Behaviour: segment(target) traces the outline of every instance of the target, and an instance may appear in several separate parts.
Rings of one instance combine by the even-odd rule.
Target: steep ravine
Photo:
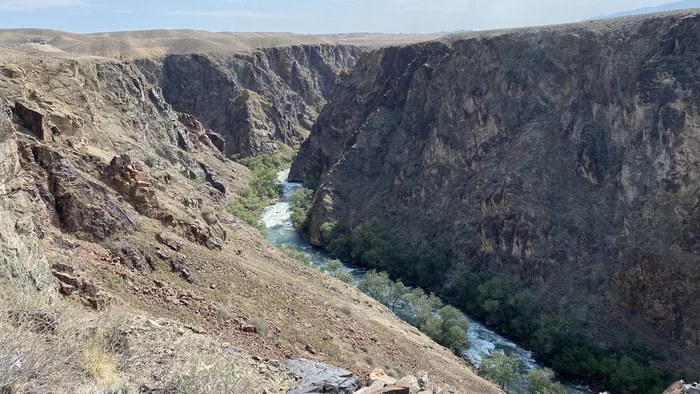
[[[602,347],[646,347],[664,358],[652,362],[676,373],[697,368],[700,345],[700,304],[695,285],[700,278],[698,251],[698,200],[700,108],[700,17],[696,10],[562,26],[457,36],[438,42],[380,49],[362,57],[349,76],[340,81],[291,169],[291,180],[321,177],[311,214],[311,243],[325,245],[319,229],[323,223],[340,221],[352,229],[375,218],[389,233],[417,248],[444,244],[451,250],[453,266],[441,289],[454,291],[465,271],[511,280],[532,302],[528,313],[535,319],[561,312],[585,329],[587,342]]]

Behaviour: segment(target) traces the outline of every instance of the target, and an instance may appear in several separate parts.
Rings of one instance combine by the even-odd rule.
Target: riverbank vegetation
[[[505,390],[507,385],[519,379],[520,375],[519,368],[519,361],[517,357],[513,355],[506,355],[498,350],[483,359],[479,368],[479,375],[492,382],[498,385],[501,389]]]
[[[352,284],[355,278],[348,272],[346,272],[340,260],[330,260],[318,269],[335,278],[340,280],[345,283]]]
[[[562,312],[549,314],[535,309],[529,290],[518,282],[492,276],[488,272],[454,271],[449,250],[441,245],[425,249],[412,248],[392,237],[373,220],[351,231],[341,223],[334,222],[325,224],[322,236],[332,255],[350,263],[386,273],[388,277],[419,287],[441,291],[442,295],[489,325],[498,329],[532,348],[537,358],[554,369],[559,375],[568,379],[592,382],[616,393],[661,393],[673,378],[652,365],[659,361],[659,355],[630,346],[625,348],[603,349],[590,344],[585,338],[584,324],[572,316]],[[367,286],[366,292],[389,306],[396,303],[393,297],[387,294],[379,294]],[[457,275],[457,280],[446,281],[448,272],[453,279]]]
[[[290,258],[295,261],[301,263],[305,265],[311,265],[311,260],[310,256],[306,253],[300,250],[295,246],[290,244],[278,245],[277,248]]]
[[[291,218],[293,226],[296,230],[304,234],[308,234],[309,224],[310,222],[309,211],[311,207],[313,198],[313,190],[307,188],[303,188],[294,191],[288,199],[293,205],[291,214]]]
[[[277,176],[277,171],[289,165],[292,160],[281,153],[263,155],[252,158],[239,159],[238,162],[248,167],[251,171],[251,181],[241,194],[240,198],[231,204],[231,213],[248,224],[261,230],[264,229],[259,220],[260,213],[268,205],[270,201],[280,197],[283,191],[283,187]]]
[[[467,334],[469,327],[469,322],[458,309],[451,306],[445,306],[440,299],[433,294],[426,294],[422,289],[410,289],[401,282],[395,282],[391,280],[386,272],[371,271],[358,283],[358,288],[378,301],[386,305],[395,313],[401,311],[409,315],[407,320],[440,344],[460,355],[469,345]]]
[[[534,370],[529,372],[527,377],[529,389],[532,394],[567,394],[567,389],[560,383],[554,380],[555,376],[554,371],[548,368]]]

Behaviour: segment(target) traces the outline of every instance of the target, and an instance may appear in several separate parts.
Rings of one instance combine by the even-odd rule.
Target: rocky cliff
[[[364,51],[361,47],[348,45],[300,45],[264,49],[245,54],[194,55],[168,55],[160,62],[141,62],[143,68],[161,87],[165,98],[176,110],[194,115],[208,128],[223,136],[227,142],[225,152],[227,156],[238,155],[245,157],[272,152],[281,144],[291,147],[298,145],[307,137],[319,111],[324,105],[339,76],[355,66],[356,58]]]
[[[445,244],[451,249],[455,266],[445,289],[465,270],[484,272],[522,283],[536,304],[537,315],[562,309],[586,324],[589,340],[605,347],[639,341],[658,350],[681,349],[688,355],[700,347],[700,302],[695,285],[700,278],[698,251],[699,190],[700,74],[700,15],[693,11],[562,26],[453,36],[439,42],[384,48],[363,56],[351,74],[340,82],[292,167],[291,178],[322,177],[311,213],[311,241],[324,244],[319,228],[325,222],[342,221],[352,229],[373,218],[395,236],[417,247]],[[697,367],[697,360],[668,351],[669,361]]]

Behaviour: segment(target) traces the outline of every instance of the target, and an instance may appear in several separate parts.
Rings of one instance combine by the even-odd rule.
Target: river
[[[284,187],[283,197],[275,204],[265,209],[261,217],[261,221],[267,229],[267,240],[274,245],[292,244],[310,256],[312,265],[317,268],[326,263],[329,258],[328,253],[323,249],[312,246],[296,232],[292,225],[290,214],[292,205],[287,199],[295,190],[302,188],[302,184],[287,181],[289,170],[279,172],[278,176]],[[509,355],[515,354],[520,362],[521,380],[509,385],[508,389],[518,394],[530,394],[527,388],[525,377],[529,371],[543,367],[534,358],[532,352],[518,345],[466,315],[470,322],[468,337],[472,346],[463,352],[475,365],[479,364],[484,357],[495,351],[501,351]],[[355,279],[355,286],[364,277],[366,269],[345,266],[346,271],[351,273]],[[565,384],[571,394],[588,394],[592,392],[586,388],[573,384]]]

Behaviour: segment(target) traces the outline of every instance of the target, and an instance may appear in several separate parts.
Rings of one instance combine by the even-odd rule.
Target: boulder
[[[35,137],[42,141],[48,140],[52,133],[45,115],[38,111],[34,110],[19,102],[15,102],[14,113],[21,121],[24,128],[31,132]]]
[[[410,394],[414,394],[418,393],[422,389],[426,387],[421,387],[417,378],[413,375],[409,375],[397,381],[395,385],[399,387],[404,387],[409,389]]]
[[[369,394],[410,394],[410,389],[406,387],[402,387],[393,385],[394,386],[389,386],[379,389],[370,392]]]
[[[419,387],[424,390],[428,387],[429,383],[429,380],[428,373],[424,371],[419,371],[416,375]]]
[[[111,160],[110,165],[105,168],[103,174],[109,184],[123,196],[130,200],[137,211],[143,215],[156,218],[163,217],[155,191],[154,185],[149,175],[141,163],[133,161],[127,153],[120,156],[116,156]]]
[[[370,373],[369,380],[369,384],[372,385],[376,382],[381,382],[388,386],[393,385],[397,382],[397,379],[389,376],[385,373],[383,369],[377,368]]]
[[[319,362],[305,359],[285,360],[285,364],[301,381],[301,389],[287,391],[287,394],[323,393],[334,394],[353,394],[360,385],[360,380],[349,371]]]
[[[170,232],[162,232],[157,235],[158,241],[175,251],[180,251],[184,244],[184,240],[175,234]]]
[[[382,382],[380,381],[376,381],[378,382],[374,382],[371,386],[365,387],[355,392],[354,394],[369,394],[385,387],[387,386]]]

